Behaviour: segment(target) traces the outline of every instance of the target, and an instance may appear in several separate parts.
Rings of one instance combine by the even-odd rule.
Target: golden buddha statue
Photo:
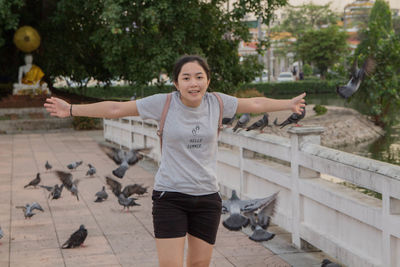
[[[18,78],[18,83],[13,84],[13,94],[18,94],[22,92],[31,91],[34,93],[39,90],[43,92],[50,93],[48,89],[47,85],[42,79],[45,75],[39,66],[32,64],[33,58],[31,54],[26,54],[24,60],[25,58],[25,65],[19,67]]]

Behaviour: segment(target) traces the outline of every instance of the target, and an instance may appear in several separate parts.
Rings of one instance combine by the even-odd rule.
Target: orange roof
[[[257,47],[257,42],[243,42],[243,46],[244,46],[256,49]]]

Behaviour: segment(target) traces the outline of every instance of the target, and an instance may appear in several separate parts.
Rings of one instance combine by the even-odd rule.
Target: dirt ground
[[[304,126],[309,125],[323,126],[325,128],[325,132],[321,135],[321,144],[330,147],[336,147],[356,144],[373,140],[384,134],[384,131],[378,126],[377,126],[366,117],[355,110],[347,108],[334,106],[325,106],[329,110],[323,115],[317,116],[313,109],[314,105],[307,105],[305,118],[299,123]],[[287,126],[281,129],[279,127],[274,126],[264,128],[264,133],[277,135],[285,137],[289,137],[289,133],[287,131],[290,126]],[[269,124],[273,126],[273,121],[277,118],[279,124],[291,115],[291,112],[285,111],[275,112],[269,114]],[[252,117],[252,118],[248,125],[262,118],[262,115]]]

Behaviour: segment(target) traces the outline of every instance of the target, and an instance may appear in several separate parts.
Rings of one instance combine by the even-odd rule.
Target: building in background
[[[280,73],[284,72],[297,70],[297,77],[299,73],[299,63],[294,60],[294,54],[289,52],[285,53],[282,49],[284,42],[296,42],[296,40],[290,33],[286,32],[270,35],[269,30],[267,25],[259,25],[257,20],[253,15],[248,15],[246,19],[252,37],[250,42],[240,42],[238,54],[242,57],[250,55],[258,55],[256,50],[260,31],[263,36],[269,36],[271,41],[271,46],[268,52],[261,58],[265,68],[269,70],[269,76],[271,81],[275,81]],[[347,42],[351,48],[355,49],[360,42],[358,33],[367,25],[369,14],[375,2],[370,0],[343,0],[337,1],[313,0],[289,0],[289,5],[297,6],[311,3],[317,5],[323,5],[331,3],[332,10],[336,12],[341,19],[338,23],[348,34]],[[278,24],[285,19],[284,7],[276,11],[274,20],[270,26]],[[393,16],[399,16],[400,4],[400,0],[387,1],[391,7]]]

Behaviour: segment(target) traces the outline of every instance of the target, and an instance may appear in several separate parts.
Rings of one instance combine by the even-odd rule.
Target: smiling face
[[[201,104],[202,98],[205,94],[207,90],[210,81],[205,71],[201,65],[196,61],[192,62],[189,62],[183,65],[179,74],[176,81],[174,82],[175,86],[180,93],[181,100],[183,104],[189,107],[197,107]]]

